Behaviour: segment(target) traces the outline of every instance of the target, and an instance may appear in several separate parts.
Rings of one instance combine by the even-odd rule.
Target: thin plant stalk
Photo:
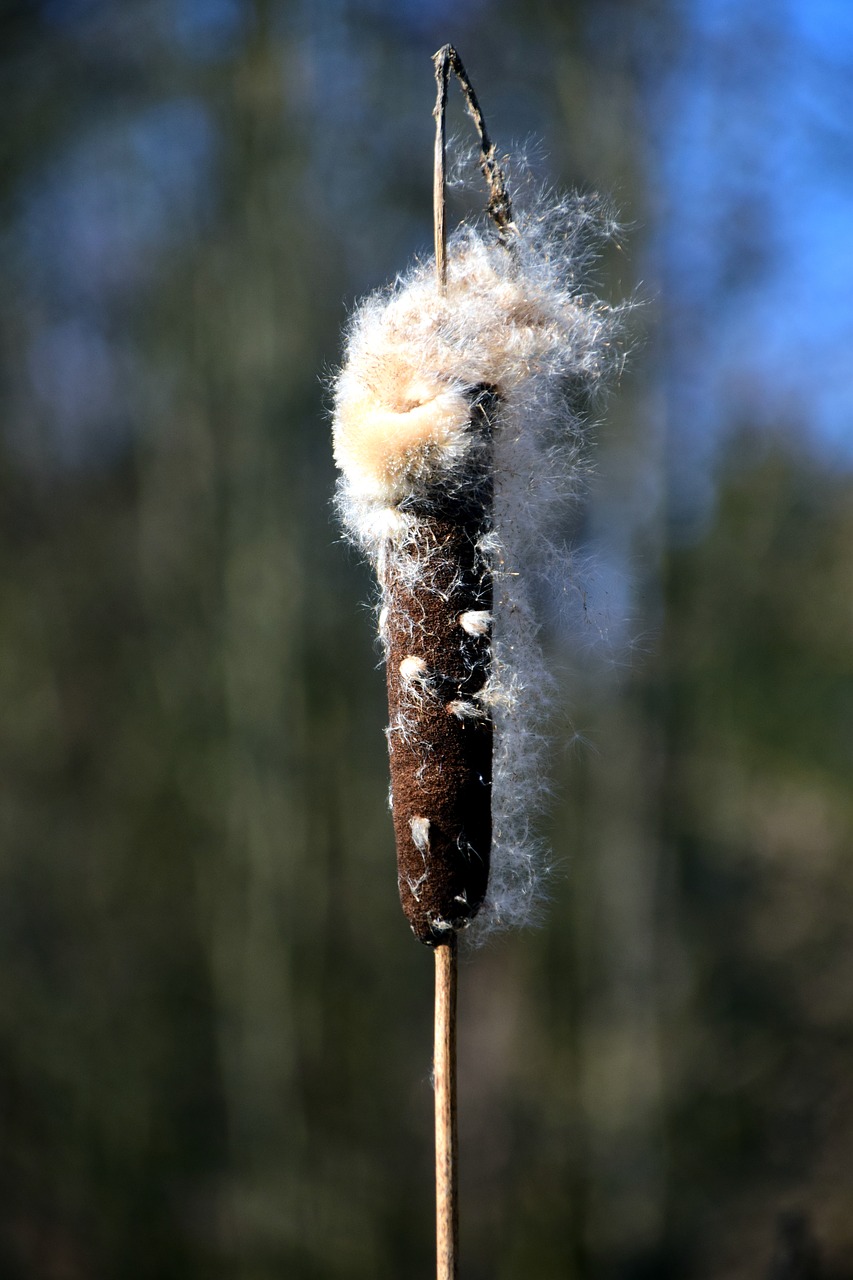
[[[456,1025],[457,989],[457,938],[452,932],[447,943],[435,949],[435,989],[433,1074],[435,1121],[436,1245],[436,1280],[458,1280],[458,1177]],[[435,55],[437,99],[434,111],[436,126],[433,206],[436,274],[439,291],[446,292],[446,110],[450,46],[446,46]]]
[[[435,948],[434,1100],[435,1109],[436,1243],[437,1280],[457,1280],[459,1223],[458,1200],[458,1176],[456,1020],[458,958],[457,935],[451,932],[446,943]],[[434,55],[437,96],[433,115],[436,123],[433,202],[436,279],[440,294],[447,290],[446,177],[446,110],[449,74],[453,72],[461,85],[468,110],[476,126],[481,146],[481,166],[489,188],[489,212],[502,239],[511,223],[512,213],[503,173],[495,158],[495,153],[478,100],[458,53],[449,43]]]
[[[454,932],[447,943],[435,948],[435,1021],[434,1044],[435,1144],[436,1196],[436,1280],[458,1280],[458,1157],[456,1079],[457,936]]]

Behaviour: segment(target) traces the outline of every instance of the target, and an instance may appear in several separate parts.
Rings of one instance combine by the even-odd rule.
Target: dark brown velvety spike
[[[417,539],[392,557],[385,571],[387,615],[386,632],[389,709],[389,737],[393,814],[397,848],[399,889],[403,909],[418,939],[432,946],[448,941],[450,930],[463,926],[475,915],[485,896],[489,873],[493,724],[474,698],[489,677],[490,635],[471,635],[460,623],[460,616],[470,611],[492,610],[492,578],[475,544],[484,531],[483,507],[459,521],[451,511],[419,518]]]
[[[482,447],[472,449],[464,488],[441,487],[408,502],[405,509],[411,520],[408,537],[390,549],[380,568],[384,591],[392,807],[397,849],[399,890],[403,909],[417,938],[429,945],[440,945],[476,915],[487,891],[491,845],[492,719],[477,699],[488,679],[491,654],[490,626],[462,625],[464,614],[481,614],[479,621],[491,622],[492,573],[477,545],[491,527],[492,489],[490,440],[500,401],[496,388],[483,385],[472,388],[471,431]]]

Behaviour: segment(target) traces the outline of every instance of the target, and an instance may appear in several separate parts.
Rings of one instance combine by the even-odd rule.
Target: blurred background
[[[587,504],[567,519],[578,575],[544,603],[561,704],[555,711],[552,897],[543,926],[464,955],[460,983],[463,1276],[468,1280],[682,1280],[853,1276],[853,360],[853,8],[839,0],[5,0],[0,11],[0,342],[0,761],[0,1115],[0,1274],[9,1280],[273,1280],[395,1280],[432,1274],[431,956],[411,938],[398,904],[386,781],[384,684],[373,636],[370,573],[342,543],[333,517],[327,386],[351,304],[431,246],[432,52],[448,39],[459,47],[501,150],[529,146],[544,180],[611,194],[627,230],[598,266],[599,288],[614,301],[636,294],[627,369],[596,426]],[[471,135],[453,87],[449,123],[468,144]]]

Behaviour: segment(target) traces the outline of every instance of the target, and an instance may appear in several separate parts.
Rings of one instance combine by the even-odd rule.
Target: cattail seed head
[[[344,526],[375,563],[381,592],[381,630],[387,658],[393,803],[401,900],[416,935],[433,945],[481,913],[494,926],[528,919],[537,901],[541,859],[531,832],[531,818],[547,789],[541,760],[550,684],[536,641],[537,624],[527,593],[531,572],[539,573],[554,506],[575,488],[580,426],[569,410],[566,391],[591,393],[615,361],[619,313],[581,290],[590,230],[609,229],[589,201],[533,202],[500,239],[487,229],[463,228],[448,245],[446,290],[439,289],[431,259],[358,306],[349,328],[343,366],[334,383],[334,454],[341,472],[337,499]]]

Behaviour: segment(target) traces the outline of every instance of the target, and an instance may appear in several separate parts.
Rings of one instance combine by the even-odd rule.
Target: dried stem
[[[455,932],[451,932],[446,943],[435,948],[434,1062],[433,1066],[435,1125],[436,1229],[436,1280],[458,1280],[458,1170],[456,1092],[456,1034],[457,940]],[[446,110],[448,75],[453,49],[446,45],[435,57],[437,99],[434,112],[436,123],[434,184],[434,224],[437,283],[441,293],[446,290],[445,158],[446,154]]]
[[[496,225],[501,241],[505,240],[512,222],[512,209],[503,171],[497,161],[494,144],[490,138],[484,117],[475,92],[460,57],[454,47],[448,43],[433,56],[438,92],[434,113],[436,121],[435,203],[436,261],[439,283],[442,290],[446,283],[446,244],[444,180],[446,137],[445,113],[449,72],[454,73],[462,89],[468,111],[477,129],[481,150],[480,163],[489,191],[488,213]]]
[[[457,937],[452,932],[448,942],[435,948],[435,1025],[434,1058],[435,1123],[437,1280],[458,1280],[458,1182],[456,1072]]]
[[[434,169],[434,199],[433,203],[436,271],[439,290],[443,293],[446,289],[446,246],[447,242],[446,225],[445,173],[446,155],[446,110],[450,46],[446,46],[434,55],[435,72],[437,87],[437,99],[433,114],[436,122]]]
[[[458,1280],[458,1161],[456,1093],[456,1032],[457,936],[453,931],[435,949],[435,1024],[434,1059],[436,1195],[437,1280]],[[436,274],[439,291],[445,293],[447,281],[446,182],[446,109],[449,73],[453,72],[461,85],[468,110],[477,129],[481,151],[480,164],[489,189],[488,213],[497,227],[499,239],[505,241],[512,223],[512,211],[503,172],[495,157],[495,153],[477,97],[457,52],[449,43],[434,55],[437,96],[434,114],[436,125],[434,164],[434,225]]]

